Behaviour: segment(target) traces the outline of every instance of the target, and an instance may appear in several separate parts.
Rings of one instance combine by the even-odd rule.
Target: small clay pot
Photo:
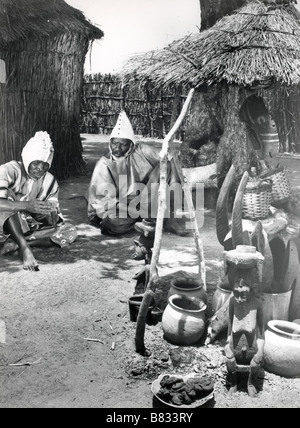
[[[260,300],[262,305],[263,319],[264,326],[267,326],[267,323],[272,320],[283,320],[288,321],[289,317],[289,308],[292,294],[292,290],[282,293],[260,293],[257,298]]]
[[[205,313],[207,306],[203,301],[198,298],[175,294],[170,296],[162,317],[162,326],[165,339],[176,345],[188,346],[197,343],[201,338],[205,329]]]
[[[265,334],[264,357],[264,366],[266,370],[275,374],[286,377],[296,377],[300,376],[300,325],[292,322],[281,320],[273,320],[268,322]]]
[[[255,268],[259,262],[263,263],[264,258],[260,252],[256,251],[256,247],[248,245],[237,245],[235,249],[228,251],[224,251],[224,261],[228,263],[236,266],[241,269],[246,269]]]
[[[143,298],[143,294],[138,294],[131,296],[128,301],[129,309],[130,321],[135,322],[137,321],[137,319],[140,308]],[[150,325],[152,324],[152,321],[151,312],[153,308],[153,303],[151,303],[148,309],[147,315],[146,318],[146,323]]]
[[[213,295],[212,300],[211,306],[212,314],[213,314],[219,310],[228,299],[230,296],[232,292],[232,290],[228,289],[222,287],[221,284],[217,284],[216,289]]]

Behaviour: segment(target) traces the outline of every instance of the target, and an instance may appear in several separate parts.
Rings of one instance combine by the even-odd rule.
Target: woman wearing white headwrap
[[[53,159],[53,145],[47,132],[36,132],[35,136],[28,141],[21,154],[22,162],[13,160],[0,166],[0,233],[9,236],[1,251],[2,255],[19,248],[23,263],[23,269],[31,271],[38,270],[38,264],[30,248],[34,246],[47,246],[52,245],[51,236],[53,232],[53,223],[62,223],[63,219],[59,208],[58,195],[59,189],[57,181],[52,174],[48,172]],[[45,228],[48,230],[39,230]]]

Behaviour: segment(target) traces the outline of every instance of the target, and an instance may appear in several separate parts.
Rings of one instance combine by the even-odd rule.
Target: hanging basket
[[[288,201],[291,195],[291,190],[290,185],[288,181],[283,167],[280,167],[267,172],[260,175],[261,178],[268,178],[272,180],[271,204],[277,207],[282,205]]]
[[[272,196],[271,197],[272,188],[272,184],[271,180],[256,180],[247,183],[243,198],[243,210],[242,214],[243,218],[253,220],[255,221],[261,219],[266,219],[269,215],[270,208]]]

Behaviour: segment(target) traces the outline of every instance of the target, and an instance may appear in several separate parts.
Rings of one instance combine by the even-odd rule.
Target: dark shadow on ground
[[[95,236],[90,237],[81,235],[68,247],[62,248],[55,246],[45,249],[37,248],[33,248],[33,252],[41,267],[43,264],[52,265],[70,265],[82,261],[93,261],[101,263],[101,278],[122,279],[122,272],[132,268],[133,264],[131,257],[134,250],[134,244],[133,240],[136,234],[128,235],[118,240],[105,237],[101,237],[101,244],[100,241],[100,230],[99,237]],[[22,267],[18,252],[14,252],[4,256],[0,256],[1,261],[0,272],[7,272],[12,273],[21,269]]]

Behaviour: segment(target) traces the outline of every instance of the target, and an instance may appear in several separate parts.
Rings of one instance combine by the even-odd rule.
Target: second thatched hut
[[[190,110],[189,121],[182,147],[183,153],[207,143],[216,145],[216,153],[219,174],[224,176],[233,161],[240,172],[248,166],[251,155],[247,141],[249,137],[246,127],[239,119],[240,108],[247,97],[253,94],[261,98],[276,122],[279,134],[281,151],[300,152],[300,109],[298,100],[300,95],[300,25],[299,12],[289,0],[275,2],[254,0],[231,14],[223,17],[211,28],[175,41],[163,49],[132,57],[124,67],[123,78],[125,83],[133,82],[135,77],[143,81],[150,80],[154,86],[174,86],[178,88],[197,88]],[[183,160],[183,167],[197,166],[188,155]]]
[[[53,167],[57,176],[63,178],[80,173],[83,167],[82,148],[79,130],[80,112],[85,56],[92,41],[103,37],[103,32],[88,21],[80,11],[70,6],[62,0],[0,0],[0,7],[0,139],[0,163],[19,158],[22,147],[37,131],[48,131],[54,144],[55,152]]]

